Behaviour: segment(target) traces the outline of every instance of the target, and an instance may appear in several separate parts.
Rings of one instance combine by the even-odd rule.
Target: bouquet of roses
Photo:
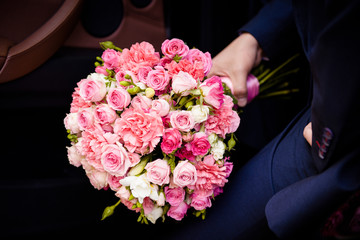
[[[232,97],[224,93],[222,81],[218,76],[207,77],[212,64],[211,55],[194,48],[190,49],[180,38],[163,41],[161,48],[162,57],[150,43],[144,42],[133,44],[130,49],[121,49],[108,42],[100,43],[104,50],[102,56],[97,58],[95,72],[78,82],[72,97],[70,113],[65,117],[64,122],[71,144],[68,148],[68,157],[71,164],[83,168],[92,185],[97,189],[111,189],[119,199],[117,203],[104,209],[103,219],[111,215],[116,207],[121,203],[140,214],[138,221],[155,223],[158,218],[168,216],[180,221],[192,207],[195,215],[205,217],[206,208],[211,207],[213,199],[220,194],[232,170],[233,165],[230,161],[229,152],[236,144],[233,135],[240,123],[240,118],[235,110]]]

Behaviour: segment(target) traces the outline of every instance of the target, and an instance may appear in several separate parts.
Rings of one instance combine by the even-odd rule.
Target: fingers
[[[247,103],[247,79],[248,75],[254,66],[258,65],[261,59],[262,51],[257,41],[251,34],[247,33],[243,33],[235,39],[214,58],[212,67],[208,76],[210,77],[216,75],[222,77],[226,77],[230,78],[233,84],[234,96],[237,98],[239,106],[244,107]]]
[[[247,71],[238,71],[237,74],[229,78],[231,78],[232,79],[234,88],[234,95],[237,100],[238,100],[238,104],[240,107],[244,107],[247,103],[247,84],[246,84],[248,73]]]
[[[312,145],[312,127],[311,122],[307,125],[306,126],[303,131],[303,135],[306,140],[310,145],[311,147]]]

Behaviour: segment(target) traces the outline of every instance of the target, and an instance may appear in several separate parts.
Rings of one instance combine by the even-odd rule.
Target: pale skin
[[[264,56],[264,54],[256,39],[250,34],[245,32],[241,34],[234,40],[216,56],[213,59],[213,64],[209,76],[217,75],[218,76],[229,77],[233,84],[234,90],[234,94],[238,101],[238,106],[244,107],[247,103],[247,96],[246,79],[251,70],[259,64]],[[311,146],[312,144],[312,134],[311,121],[304,129],[303,133],[304,137]]]

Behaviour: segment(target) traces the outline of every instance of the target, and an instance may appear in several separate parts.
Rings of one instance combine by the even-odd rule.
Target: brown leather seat
[[[73,29],[79,16],[82,0],[62,0],[40,1],[31,1],[23,0],[17,1],[7,0],[0,3],[0,83],[9,81],[25,75],[38,67],[57,51],[67,38]]]
[[[39,0],[35,1],[21,0],[2,0],[0,3],[0,83],[8,82],[23,76],[29,73],[41,65],[48,59],[62,46],[86,48],[99,48],[99,42],[109,40],[121,47],[129,47],[133,43],[143,41],[148,41],[158,48],[166,36],[165,29],[163,6],[163,0],[153,0],[146,6],[142,8],[134,6],[131,0],[122,0],[123,8],[123,18],[117,29],[110,36],[98,37],[92,36],[84,27],[79,19],[82,5],[86,1],[78,0]],[[110,12],[98,14],[109,14],[116,13],[116,11],[108,11]]]

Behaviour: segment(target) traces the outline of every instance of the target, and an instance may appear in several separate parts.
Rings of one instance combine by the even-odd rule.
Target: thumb
[[[311,122],[307,125],[306,125],[303,131],[303,135],[306,140],[310,145],[311,147],[312,143],[312,127]]]
[[[240,107],[244,107],[247,103],[247,78],[248,72],[244,71],[245,72],[237,72],[237,74],[233,76],[230,76],[230,80],[231,79],[233,83],[234,95],[237,100],[238,100],[238,104]]]

